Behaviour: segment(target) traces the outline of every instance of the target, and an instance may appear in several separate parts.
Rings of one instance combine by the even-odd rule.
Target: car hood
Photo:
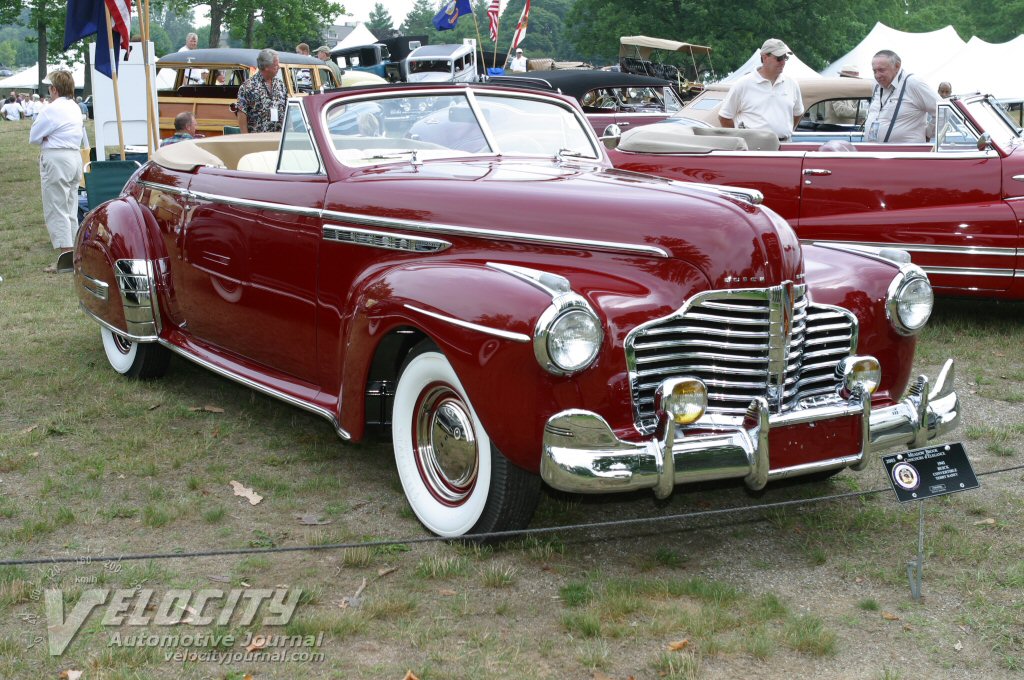
[[[730,195],[722,187],[683,183],[580,163],[489,158],[472,161],[442,161],[374,167],[356,172],[344,184],[351,189],[332,196],[344,196],[345,204],[328,203],[327,209],[436,226],[451,225],[464,229],[488,230],[491,239],[514,233],[517,241],[530,236],[649,247],[686,262],[703,272],[713,287],[734,288],[772,285],[786,281],[802,281],[802,257],[798,240],[789,225],[771,211]],[[573,249],[593,247],[582,242]]]

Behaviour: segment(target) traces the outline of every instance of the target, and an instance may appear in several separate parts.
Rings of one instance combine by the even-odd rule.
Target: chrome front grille
[[[754,397],[765,397],[773,414],[790,410],[809,397],[835,393],[835,365],[852,352],[856,343],[856,317],[842,308],[809,303],[804,285],[785,284],[771,288],[705,292],[694,297],[678,312],[634,329],[627,338],[626,347],[636,424],[641,431],[650,432],[655,425],[654,391],[663,380],[672,377],[692,377],[702,379],[708,388],[708,415],[741,418]]]

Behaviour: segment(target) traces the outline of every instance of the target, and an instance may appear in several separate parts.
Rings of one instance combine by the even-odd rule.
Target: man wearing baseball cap
[[[339,82],[341,82],[342,75],[342,71],[336,62],[332,59],[330,54],[331,50],[327,45],[322,45],[316,48],[315,53],[316,56],[323,61],[326,62],[331,71],[335,74]]]
[[[731,128],[735,127],[770,130],[776,133],[781,141],[789,140],[804,111],[800,89],[796,81],[785,77],[783,71],[789,58],[793,53],[783,41],[772,38],[765,41],[760,50],[761,64],[756,70],[743,76],[731,88],[719,110],[719,120],[722,127]]]
[[[521,48],[517,48],[514,57],[510,62],[509,69],[510,72],[527,72],[527,60],[525,57]]]

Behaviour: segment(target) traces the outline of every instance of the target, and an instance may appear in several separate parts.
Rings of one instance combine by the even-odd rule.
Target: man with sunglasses
[[[791,138],[793,129],[799,122],[804,111],[801,92],[797,81],[784,77],[783,70],[792,52],[783,41],[773,38],[765,41],[760,50],[761,64],[756,70],[740,78],[731,88],[719,110],[719,120],[722,127],[730,128],[734,127],[771,130],[776,133],[781,141],[787,141]]]

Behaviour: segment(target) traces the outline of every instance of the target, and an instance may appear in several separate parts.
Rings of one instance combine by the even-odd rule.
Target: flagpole
[[[479,27],[477,17],[474,9],[473,13],[474,21],[475,28],[477,37],[477,44],[481,59],[481,64],[483,64],[486,76],[486,64],[484,55],[482,47],[482,41],[481,36],[479,31]]]
[[[148,0],[144,8],[143,0],[137,0],[139,20],[143,54],[143,63],[145,72],[147,117],[147,148],[149,155],[152,155],[159,142],[152,115],[153,108],[152,81],[149,65],[149,59],[148,44],[149,40],[148,7]]]
[[[493,44],[495,48],[492,53],[492,68],[496,68],[497,51],[499,36],[500,38],[500,3],[499,1],[497,20],[494,25],[495,27]]]
[[[492,63],[492,68],[496,68],[497,51],[498,43],[500,36],[500,22],[499,22],[495,35],[494,45],[495,49],[493,52]]]
[[[120,151],[121,161],[126,159],[122,116],[121,112],[117,71],[117,55],[114,47],[112,29],[112,21],[109,9],[104,2],[104,6],[106,21],[106,28],[108,40],[108,49],[110,50],[111,68],[115,105],[116,120],[121,152]]]

